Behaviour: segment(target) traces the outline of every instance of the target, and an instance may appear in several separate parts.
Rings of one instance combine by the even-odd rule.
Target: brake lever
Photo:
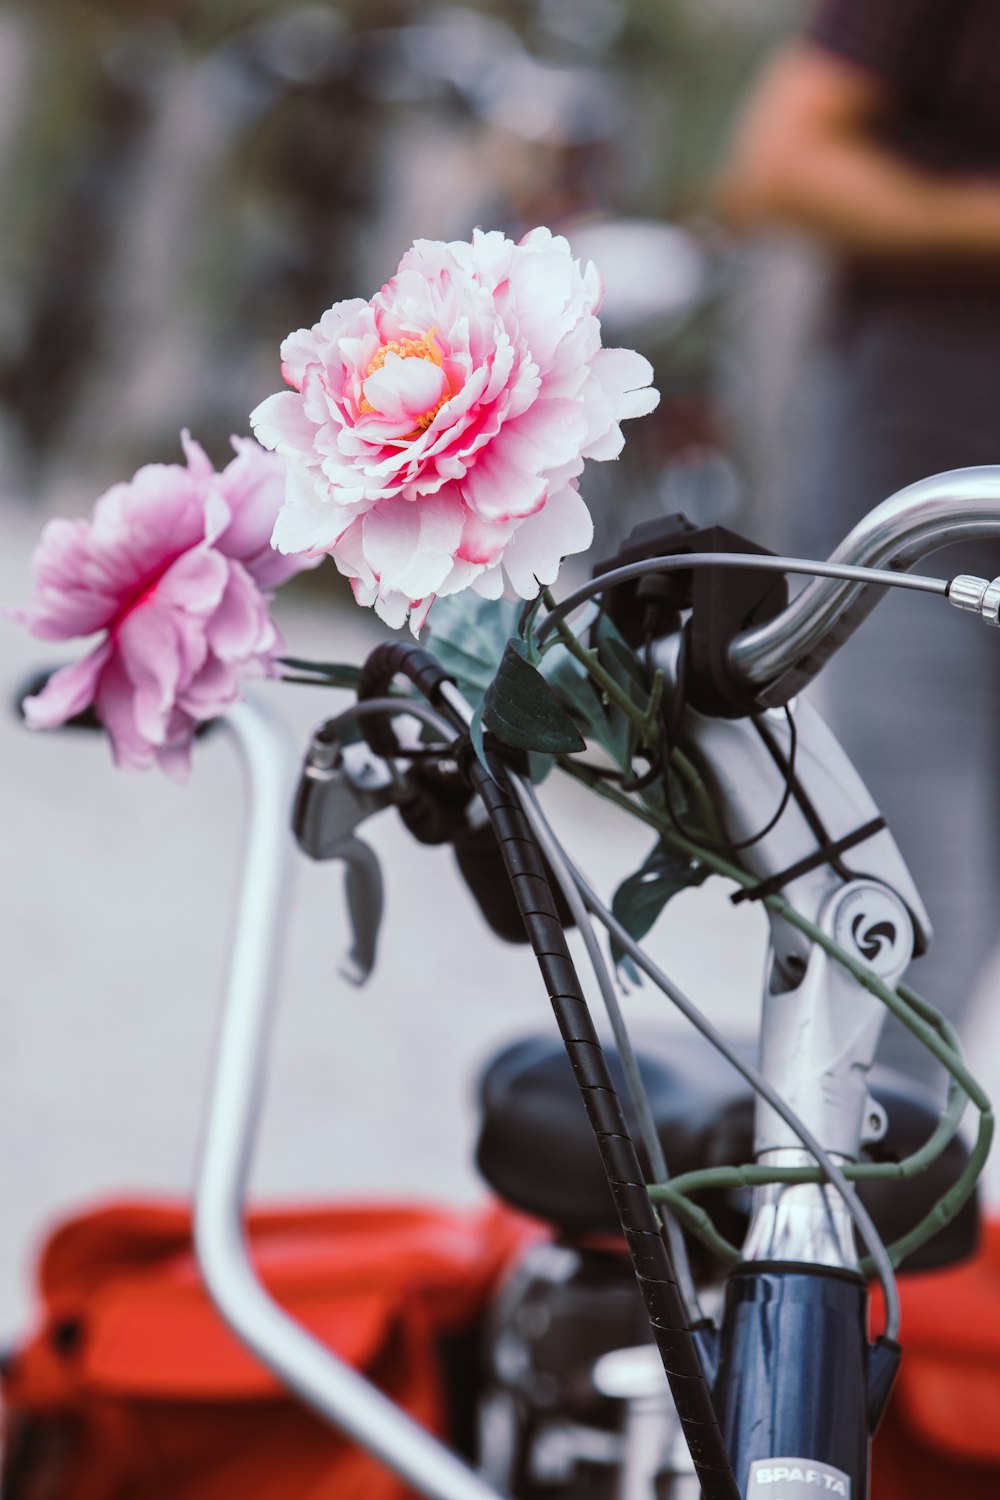
[[[378,859],[373,850],[354,833],[363,821],[398,800],[397,777],[392,767],[361,742],[345,745],[321,731],[312,740],[302,769],[293,810],[293,830],[300,848],[310,858],[319,861],[338,859],[345,863],[345,894],[353,943],[337,970],[350,983],[360,986],[367,980],[374,966],[383,907],[383,883]]]
[[[350,949],[338,966],[338,972],[345,980],[359,987],[366,982],[374,967],[383,908],[383,882],[378,858],[369,845],[353,836],[341,841],[336,856],[346,862],[345,893],[353,941]]]

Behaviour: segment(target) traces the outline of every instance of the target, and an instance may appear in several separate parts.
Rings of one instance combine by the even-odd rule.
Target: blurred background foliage
[[[717,411],[725,256],[706,208],[707,190],[740,103],[762,57],[801,12],[801,0],[525,0],[436,5],[398,0],[2,0],[0,10],[0,439],[3,491],[72,509],[145,460],[177,458],[177,431],[186,424],[221,459],[229,432],[246,432],[251,406],[279,385],[277,343],[340,297],[373,294],[415,236],[466,238],[476,223],[517,235],[538,222],[562,231],[596,260],[608,280],[605,339],[639,347],[653,359],[665,399],[658,418],[635,427],[629,457],[630,522],[652,509],[685,508],[701,519],[734,520],[747,487]]]

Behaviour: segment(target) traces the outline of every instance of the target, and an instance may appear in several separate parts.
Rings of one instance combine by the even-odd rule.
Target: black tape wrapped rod
[[[517,803],[484,767],[469,746],[463,766],[490,819],[594,1134],[662,1362],[705,1500],[741,1500],[727,1455],[708,1384],[672,1271],[661,1226],[647,1193],[643,1174],[571,956],[557,911],[543,856]],[[359,697],[383,695],[397,671],[408,677],[435,707],[450,715],[451,711],[438,692],[441,682],[451,680],[432,656],[415,646],[394,644],[376,648],[363,668],[358,688]],[[377,753],[392,753],[384,740],[372,744]],[[391,733],[388,723],[376,727]]]
[[[649,1199],[641,1167],[556,911],[540,850],[518,805],[472,754],[468,755],[467,772],[490,817],[594,1134],[659,1352],[705,1500],[741,1500],[727,1455],[710,1391],[673,1274],[660,1223]]]

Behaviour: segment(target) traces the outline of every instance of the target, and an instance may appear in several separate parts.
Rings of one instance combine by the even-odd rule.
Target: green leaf
[[[513,748],[550,753],[571,753],[585,748],[585,742],[545,678],[526,658],[527,646],[522,640],[511,639],[507,644],[499,669],[484,698],[484,723],[504,744]]]
[[[528,752],[529,776],[533,785],[540,785],[555,767],[556,762],[551,755],[538,752]]]
[[[599,660],[615,678],[619,685],[627,691],[634,702],[640,705],[648,700],[650,688],[645,668],[638,654],[625,640],[607,615],[600,614],[595,629],[595,637]]]
[[[668,902],[683,889],[700,885],[710,872],[707,867],[696,863],[687,855],[661,841],[656,844],[640,869],[625,879],[616,891],[612,901],[612,913],[638,942],[650,931]],[[612,941],[612,954],[616,964],[620,964],[625,956],[619,945]]]
[[[600,689],[588,675],[581,663],[564,649],[552,649],[543,659],[541,670],[561,703],[585,737],[602,746],[622,770],[628,771],[631,766],[634,737],[631,725],[617,708],[605,702]]]
[[[468,591],[436,601],[431,615],[429,639],[424,643],[474,706],[481,702],[501,663],[508,640],[515,634],[521,605],[505,600],[487,600]]]
[[[469,725],[470,740],[476,755],[484,769],[492,775],[486,756],[484,741],[483,709],[481,704],[475,711]]]
[[[561,704],[586,737],[602,743],[607,732],[606,714],[599,694],[581,664],[565,650],[548,652],[539,668]]]
[[[544,591],[540,590],[536,598],[525,603],[518,620],[517,631],[518,636],[528,644],[527,659],[533,664],[537,664],[542,656],[534,638],[534,624],[543,601]]]
[[[280,663],[296,671],[306,672],[322,680],[331,687],[352,689],[356,687],[361,672],[357,666],[339,663],[316,662],[306,659],[288,656],[280,658]]]
[[[586,738],[599,744],[625,773],[630,773],[637,742],[636,725],[613,703],[609,702],[582,665],[556,638],[546,648],[540,668],[560,702]],[[650,692],[643,663],[608,619],[600,617],[594,628],[597,660],[641,709],[648,703]],[[583,643],[590,635],[589,628],[580,638]]]

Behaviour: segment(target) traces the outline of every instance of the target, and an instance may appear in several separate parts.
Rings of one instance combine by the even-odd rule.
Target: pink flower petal
[[[195,720],[206,720],[216,717],[224,707],[236,701],[239,696],[240,674],[233,666],[213,655],[208,658],[199,672],[185,687],[178,700],[180,706]]]
[[[271,553],[267,543],[282,499],[284,463],[248,440],[236,440],[236,458],[217,476],[202,449],[184,432],[185,465],[149,465],[99,498],[90,521],[55,523],[46,529],[36,556],[37,582],[32,603],[16,615],[40,636],[58,638],[105,629],[100,645],[72,667],[62,670],[25,708],[30,721],[40,728],[60,723],[92,703],[107,731],[117,763],[137,770],[158,763],[172,776],[186,769],[191,738],[199,720],[217,715],[237,698],[242,677],[271,673],[282,640],[269,616],[260,583],[271,584],[312,563],[309,558],[286,559]]]
[[[218,607],[207,626],[207,639],[213,653],[223,662],[239,662],[251,658],[258,649],[268,623],[267,612],[260,595],[249,576],[240,565],[230,563],[224,595]]]
[[[541,397],[524,414],[507,423],[496,444],[502,445],[505,458],[527,472],[547,473],[572,460],[578,455],[587,435],[585,416],[579,402]]]
[[[217,485],[230,510],[231,521],[219,542],[219,552],[245,563],[267,547],[275,516],[284,496],[286,465],[280,457],[268,452],[252,439],[233,437],[231,441],[236,455],[217,477]]]
[[[190,771],[192,737],[187,735],[157,749],[155,757],[157,765],[171,780],[180,783],[186,780]]]
[[[484,520],[471,510],[467,510],[464,519],[461,539],[457,554],[458,558],[464,561],[488,567],[501,559],[504,551],[518,527],[518,521],[494,522]]]
[[[119,656],[114,654],[99,682],[95,708],[108,734],[115,763],[131,770],[145,770],[156,762],[155,747],[137,727],[135,715],[135,696],[133,683],[125,671]]]
[[[436,596],[431,595],[424,599],[409,602],[409,623],[413,635],[417,636],[426,620]]]
[[[52,675],[40,693],[24,700],[23,709],[26,722],[30,728],[56,728],[82,712],[93,703],[101,673],[112,655],[111,643],[106,640],[74,664],[60,669]]]
[[[311,363],[321,363],[321,356],[312,330],[300,329],[286,336],[281,346],[281,373],[287,384],[299,391],[303,382],[305,371]]]
[[[120,660],[133,687],[133,712],[136,729],[151,745],[160,744],[164,740],[166,719],[174,700],[181,675],[181,656],[177,629],[169,610],[150,604],[131,612],[121,624],[117,636]]]
[[[541,250],[537,253],[522,257],[511,270],[512,299],[516,299],[518,327],[535,361],[543,372],[550,366],[561,340],[579,320],[581,314],[590,315],[590,308],[580,308],[577,302],[578,272],[572,259],[564,252]]]
[[[193,439],[188,429],[183,429],[180,436],[182,449],[186,460],[188,471],[195,479],[211,481],[214,477],[214,472],[211,462],[201,445]]]
[[[334,560],[339,571],[356,582],[355,597],[358,597],[359,590],[364,593],[366,606],[373,603],[378,591],[377,579],[364,554],[363,519],[358,518],[343,535],[334,554]]]
[[[204,545],[188,551],[171,564],[156,585],[154,597],[158,606],[179,609],[208,618],[217,609],[227,582],[229,569],[226,559],[216,551]]]
[[[508,452],[499,440],[481,451],[474,466],[469,469],[462,482],[462,492],[466,502],[482,519],[501,522],[530,515],[544,504],[548,481],[517,464],[515,452]]]

